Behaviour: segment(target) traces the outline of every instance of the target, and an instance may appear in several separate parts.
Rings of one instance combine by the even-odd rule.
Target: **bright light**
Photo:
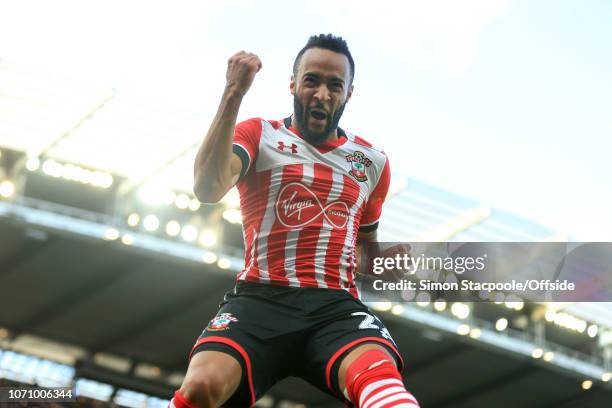
[[[479,328],[475,328],[471,330],[469,334],[471,338],[476,339],[478,339],[481,335],[481,331]]]
[[[393,306],[391,310],[391,313],[395,315],[401,315],[404,309],[403,305],[399,304],[397,304]]]
[[[140,217],[137,213],[133,213],[129,215],[127,219],[127,222],[129,226],[134,227],[140,222]]]
[[[134,242],[134,237],[130,234],[126,234],[122,236],[121,240],[123,244],[128,245],[128,246],[133,244]]]
[[[114,180],[111,174],[103,172],[95,171],[91,174],[90,183],[91,184],[98,187],[104,188],[108,188],[113,185]]]
[[[62,164],[51,159],[47,159],[42,166],[43,172],[48,175],[55,178],[63,178],[70,181],[77,182],[103,188],[108,188],[113,184],[114,180],[112,176],[108,173],[86,169],[70,163]],[[29,170],[33,171],[37,169],[40,163],[38,158],[31,158],[26,162],[26,166]]]
[[[497,320],[495,326],[497,331],[502,331],[506,329],[508,325],[508,320],[505,318],[501,318]]]
[[[460,324],[457,329],[457,333],[460,335],[467,335],[470,331],[470,326],[466,324]]]
[[[420,292],[416,297],[416,302],[418,306],[423,307],[429,305],[430,301],[430,294],[427,292]]]
[[[236,209],[227,209],[223,211],[223,218],[227,221],[233,224],[238,224],[242,222],[242,218],[240,210]]]
[[[188,195],[181,193],[176,197],[175,204],[179,209],[186,209],[189,207],[191,199],[190,199]]]
[[[445,310],[447,305],[446,301],[443,299],[439,299],[434,302],[434,309],[439,312],[441,312]]]
[[[196,240],[198,236],[198,231],[196,227],[192,225],[188,224],[189,225],[186,225],[182,228],[181,235],[184,240],[188,242],[192,242]]]
[[[604,382],[609,382],[612,378],[612,373],[610,372],[606,372],[602,374],[601,380]]]
[[[199,242],[202,246],[207,247],[211,247],[215,245],[217,241],[217,234],[212,230],[208,229],[201,232],[199,239]]]
[[[4,198],[8,198],[12,196],[15,192],[15,185],[10,181],[6,180],[0,183],[0,195]]]
[[[513,294],[510,294],[506,296],[505,301],[504,303],[507,308],[519,311],[523,309],[524,305],[524,302],[520,297]]]
[[[174,237],[180,234],[181,228],[180,223],[174,220],[170,220],[166,225],[166,229],[165,227],[166,233],[170,236]]]
[[[591,380],[584,380],[581,385],[583,390],[588,390],[592,387],[593,383]]]
[[[556,313],[554,310],[550,309],[546,311],[545,316],[545,320],[549,322],[553,322],[555,319]]]
[[[235,209],[239,208],[240,204],[240,198],[239,193],[236,187],[234,187],[228,191],[221,201],[228,209]]]
[[[53,160],[48,159],[50,160],[45,160],[42,167],[44,173],[52,177],[58,178],[62,176],[63,166],[59,163]]]
[[[38,157],[30,157],[26,162],[26,169],[33,172],[34,171],[38,170],[40,167],[40,161]]]
[[[218,267],[222,269],[229,269],[229,268],[231,265],[231,261],[225,258],[220,258],[217,263]]]
[[[549,362],[553,360],[554,358],[554,353],[552,351],[548,351],[544,353],[543,357],[544,361]]]
[[[535,348],[534,350],[533,348],[532,354],[531,354],[534,359],[538,359],[542,357],[544,352],[543,351],[541,348]]]
[[[113,228],[109,228],[105,231],[104,235],[104,239],[107,240],[116,240],[119,236],[119,232],[117,229]]]
[[[172,205],[174,202],[176,198],[176,193],[170,190],[165,190],[162,195],[162,200],[163,204],[170,205]]]
[[[598,332],[598,326],[594,324],[593,324],[589,326],[588,325],[587,333],[589,337],[593,338],[597,336]]]
[[[393,306],[392,302],[373,302],[372,306],[375,310],[380,311],[389,311],[392,307]]]
[[[586,330],[587,325],[586,321],[574,316],[564,312],[557,312],[554,317],[553,321],[555,324],[577,332],[582,333]]]
[[[88,181],[91,176],[90,172],[79,167],[71,164],[64,164],[62,171],[62,178],[72,181],[79,182],[86,185]]]
[[[470,309],[469,306],[463,303],[457,302],[458,303],[454,303],[451,307],[451,313],[460,319],[464,319],[468,317],[470,313]]]
[[[152,183],[148,183],[141,187],[138,194],[141,200],[147,204],[152,206],[167,205],[173,203],[175,196],[173,192],[164,187],[164,186]]]
[[[159,218],[154,215],[151,214],[144,217],[143,221],[143,225],[146,230],[152,232],[156,231],[159,227],[160,223]]]
[[[216,262],[217,261],[217,257],[215,253],[209,252],[208,252],[204,254],[203,258],[202,258],[205,263],[212,264]]]
[[[196,211],[200,208],[201,205],[198,199],[194,198],[190,200],[189,207],[190,210],[195,212]]]

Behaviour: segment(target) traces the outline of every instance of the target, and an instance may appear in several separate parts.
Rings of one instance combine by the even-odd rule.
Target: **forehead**
[[[345,82],[350,82],[350,64],[348,59],[344,54],[321,48],[311,48],[306,50],[302,56],[298,70],[298,77],[302,76],[306,73],[312,73],[327,77],[337,77],[345,80]]]

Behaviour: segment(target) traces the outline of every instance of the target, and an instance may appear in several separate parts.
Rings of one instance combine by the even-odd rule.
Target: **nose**
[[[330,100],[331,98],[331,94],[328,88],[325,84],[321,84],[317,89],[314,95],[314,98],[320,102],[326,102]]]

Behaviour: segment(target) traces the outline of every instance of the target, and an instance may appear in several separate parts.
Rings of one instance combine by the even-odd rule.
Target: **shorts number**
[[[365,312],[353,312],[350,316],[364,316],[364,318],[359,325],[358,329],[371,329],[378,330],[384,338],[386,338],[395,344],[395,343],[387,329],[382,323],[378,318]],[[380,324],[380,326],[374,323],[376,319]]]
[[[363,321],[359,324],[359,329],[369,329],[380,330],[379,326],[373,323],[375,319],[374,316],[364,312],[354,312],[350,315],[355,316],[364,316],[364,317]]]

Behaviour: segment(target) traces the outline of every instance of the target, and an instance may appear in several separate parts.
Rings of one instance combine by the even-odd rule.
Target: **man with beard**
[[[294,100],[294,114],[282,120],[251,119],[236,124],[240,104],[262,65],[257,55],[241,51],[229,59],[224,93],[217,114],[197,155],[195,165],[195,195],[205,203],[218,202],[232,186],[237,185],[240,195],[245,243],[245,268],[238,274],[236,287],[226,294],[217,315],[211,320],[193,347],[185,380],[170,404],[174,407],[250,407],[277,381],[289,376],[297,376],[344,401],[348,406],[418,408],[416,400],[405,388],[400,374],[402,359],[391,336],[380,320],[361,302],[355,282],[356,246],[376,239],[376,229],[391,177],[386,155],[361,138],[337,127],[344,109],[353,92],[354,63],[345,41],[330,34],[312,37],[296,57],[290,87]]]

